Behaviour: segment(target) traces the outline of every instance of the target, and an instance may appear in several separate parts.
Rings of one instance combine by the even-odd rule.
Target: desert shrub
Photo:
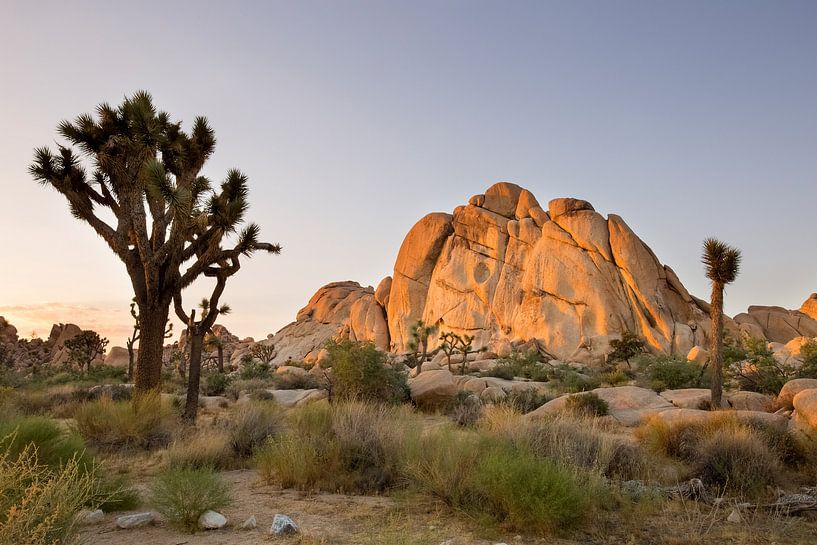
[[[377,349],[373,343],[362,343],[345,340],[337,342],[331,341],[325,345],[329,355],[321,365],[332,369],[331,392],[333,400],[356,400],[395,403],[407,400],[409,393],[406,374],[390,365],[385,354]]]
[[[801,354],[800,356],[803,361],[803,365],[799,368],[798,373],[802,378],[817,378],[817,343],[813,340],[808,340],[801,348]]]
[[[76,431],[91,444],[103,448],[151,448],[169,443],[173,429],[173,419],[170,408],[161,403],[161,399],[156,392],[136,398],[130,402],[115,402],[105,398],[84,404],[77,409],[74,416]]]
[[[588,391],[596,388],[600,386],[600,381],[595,377],[580,373],[566,365],[562,365],[551,369],[549,372],[551,383],[555,390],[566,393],[575,393]]]
[[[586,493],[572,472],[560,464],[551,460],[538,458],[530,453],[507,444],[498,442],[494,444],[482,445],[476,467],[471,476],[471,509],[476,509],[515,530],[532,530],[550,532],[575,526],[587,512],[590,506]]]
[[[239,378],[243,380],[260,379],[267,379],[271,377],[271,363],[255,360],[251,357],[241,360],[241,368],[239,372]]]
[[[634,333],[627,330],[623,331],[620,339],[614,339],[610,341],[611,352],[607,355],[607,362],[623,361],[629,365],[631,359],[645,352],[645,344],[643,340]]]
[[[468,504],[471,496],[470,479],[480,457],[480,438],[477,434],[458,430],[445,426],[425,434],[409,446],[403,471],[410,484],[418,491],[432,496],[455,508],[459,508]]]
[[[624,370],[620,369],[617,369],[604,373],[599,377],[602,383],[609,384],[613,386],[629,381],[630,377]]]
[[[460,390],[455,397],[449,409],[449,413],[453,421],[460,426],[473,426],[480,418],[482,411],[482,404],[479,398],[474,394]]]
[[[688,463],[692,476],[701,478],[705,482],[741,494],[750,494],[758,491],[763,487],[776,481],[784,464],[800,459],[801,452],[797,443],[784,429],[778,429],[761,421],[739,420],[733,415],[726,413],[715,413],[703,420],[682,420],[668,424],[659,417],[654,417],[638,428],[635,435],[644,445],[655,452]]]
[[[284,414],[274,403],[266,402],[252,402],[241,406],[235,410],[227,425],[227,431],[230,445],[234,453],[240,457],[249,457],[269,438],[274,436],[282,431],[284,427]]]
[[[229,488],[219,475],[210,469],[194,468],[170,469],[158,475],[151,487],[151,504],[171,523],[191,533],[195,532],[200,517],[206,510],[217,510],[229,504],[230,500]]]
[[[136,509],[140,505],[141,501],[139,494],[135,488],[123,477],[107,478],[103,476],[97,480],[93,499],[90,505],[107,512],[128,511]]]
[[[14,456],[6,450],[0,451],[0,544],[48,545],[72,542],[76,529],[76,515],[82,507],[93,500],[95,492],[95,477],[93,469],[89,470],[72,458],[56,468],[50,468],[38,460],[36,449],[30,444]]]
[[[511,380],[515,377],[521,377],[536,381],[547,381],[549,377],[547,369],[542,364],[540,355],[535,349],[524,353],[517,351],[513,351],[508,357],[500,359],[495,367],[482,374],[484,375]]]
[[[263,478],[271,482],[277,482],[286,487],[352,492],[368,492],[382,490],[392,485],[397,478],[404,453],[402,446],[405,437],[412,433],[412,425],[405,408],[357,403],[344,403],[331,406],[324,404],[313,404],[293,412],[287,430],[267,442],[256,454],[256,464]]]
[[[780,471],[779,461],[762,440],[745,428],[738,428],[729,433],[720,433],[703,438],[696,448],[696,456],[693,462],[694,472],[705,484],[732,491],[740,495],[756,493],[764,487],[775,483]]]
[[[317,380],[314,376],[308,374],[304,375],[293,373],[278,373],[273,376],[272,381],[273,387],[276,389],[286,390],[299,389],[312,389],[320,387]]]
[[[604,416],[608,414],[609,408],[607,402],[602,399],[593,392],[585,392],[568,396],[565,406],[566,409],[575,414],[583,416]]]
[[[254,378],[252,379],[244,379],[232,380],[228,385],[225,391],[224,395],[236,402],[243,391],[250,395],[272,387],[272,382],[270,379]]]
[[[708,377],[704,369],[696,363],[672,356],[661,355],[640,358],[639,365],[645,371],[649,381],[649,386],[654,390],[659,392],[668,389],[706,387],[708,383]]]
[[[86,448],[82,438],[74,434],[66,433],[55,420],[44,417],[19,417],[0,423],[0,438],[5,438],[0,441],[0,447],[10,459],[15,459],[31,449],[36,449],[36,456],[38,463],[55,469],[73,459],[81,469],[89,468],[93,463],[93,457],[86,453]]]
[[[224,394],[230,381],[230,378],[227,374],[216,371],[210,371],[204,374],[200,390],[203,395],[208,396],[220,396]]]
[[[167,452],[169,467],[173,469],[180,468],[225,468],[230,467],[233,458],[233,450],[231,445],[229,433],[225,430],[214,428],[202,428],[179,438],[170,445]]]
[[[512,390],[500,403],[510,407],[524,414],[533,411],[550,401],[550,397],[541,393],[534,388],[524,388],[526,389]]]
[[[786,362],[781,362],[775,359],[766,342],[760,339],[749,338],[744,340],[737,348],[733,348],[737,357],[741,356],[740,360],[735,361],[727,360],[729,365],[725,366],[725,373],[727,377],[733,380],[744,390],[776,395],[785,383],[796,378],[817,378],[817,344],[812,341],[807,342],[801,349],[802,364],[797,364]]]

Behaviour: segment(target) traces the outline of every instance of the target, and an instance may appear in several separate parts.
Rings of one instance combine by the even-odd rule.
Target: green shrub
[[[172,434],[174,421],[170,408],[162,404],[159,395],[155,393],[136,398],[129,402],[114,402],[108,399],[102,399],[81,405],[74,414],[76,431],[93,445],[103,448],[151,448],[168,444]]]
[[[725,366],[725,373],[727,377],[737,382],[741,389],[775,395],[779,392],[783,385],[790,380],[798,378],[817,378],[817,343],[808,340],[801,349],[801,358],[804,362],[800,365],[786,362],[782,363],[774,359],[772,351],[768,347],[766,342],[760,339],[749,338],[744,340],[742,344],[731,349],[737,354],[728,360],[729,365]],[[739,360],[731,361],[734,357],[743,356]]]
[[[103,478],[98,479],[91,505],[106,512],[131,511],[136,509],[141,503],[140,497],[136,489],[132,487],[124,477],[108,478]]]
[[[239,376],[241,380],[262,379],[269,379],[271,376],[271,367],[270,363],[266,363],[261,361],[255,360],[250,357],[241,360],[241,369],[239,372]]]
[[[406,374],[390,365],[385,354],[377,349],[373,343],[362,343],[345,340],[337,342],[331,341],[326,346],[328,353],[326,360],[321,363],[322,367],[331,367],[331,395],[333,400],[350,400],[373,401],[392,403],[402,402],[408,399],[409,393]]]
[[[230,500],[229,488],[219,475],[209,469],[185,468],[167,470],[157,477],[151,487],[151,504],[172,524],[192,533],[197,529],[199,517],[206,511],[219,509],[229,504]]]
[[[76,532],[76,515],[82,507],[94,500],[96,479],[93,468],[89,469],[71,458],[57,468],[50,468],[39,461],[35,448],[30,444],[15,455],[5,450],[0,450],[0,543],[9,544],[51,545],[70,542]]]
[[[220,396],[224,394],[230,382],[230,378],[227,374],[216,371],[211,371],[204,374],[203,380],[201,382],[201,393],[206,396]]]
[[[609,362],[624,361],[629,367],[630,360],[645,351],[645,344],[643,340],[634,333],[626,330],[622,334],[620,339],[614,339],[610,341],[611,352],[608,354],[607,361]]]
[[[565,408],[575,414],[583,416],[604,416],[608,414],[609,408],[607,402],[602,399],[593,392],[585,392],[571,395],[567,398]]]
[[[501,403],[514,409],[523,414],[526,414],[535,410],[550,401],[550,397],[541,393],[534,388],[528,388],[519,390],[513,390],[503,399]]]
[[[536,381],[547,381],[549,378],[548,370],[542,364],[540,355],[535,349],[524,353],[516,351],[512,352],[510,356],[500,359],[495,367],[482,374],[484,375],[510,380],[516,377],[521,377]]]
[[[511,380],[515,377],[513,367],[507,364],[498,364],[493,367],[481,373],[481,376],[485,376],[499,378],[507,380]]]
[[[551,378],[551,383],[555,390],[567,393],[575,393],[588,391],[596,388],[600,386],[600,382],[596,377],[590,376],[580,373],[566,365],[550,369],[549,375]]]
[[[640,368],[645,369],[650,382],[650,387],[658,392],[667,389],[692,388],[708,386],[708,377],[703,368],[696,363],[670,356],[661,355],[642,358],[639,362]]]
[[[314,376],[308,374],[304,375],[293,373],[277,373],[272,377],[272,382],[274,389],[286,390],[301,389],[312,389],[320,387],[318,381]]]
[[[31,448],[35,448],[38,462],[51,468],[56,468],[65,464],[70,460],[75,459],[79,468],[86,469],[93,465],[93,457],[87,454],[85,445],[81,437],[74,434],[66,433],[55,420],[44,417],[21,417],[0,423],[0,438],[4,438],[0,443],[0,447],[10,458],[15,459]]]
[[[575,526],[587,512],[590,505],[587,495],[573,474],[563,466],[551,460],[538,458],[527,452],[502,443],[482,445],[480,457],[471,478],[473,502],[482,514],[487,514],[514,530],[554,532]]]
[[[235,454],[241,457],[250,457],[268,438],[273,437],[282,431],[284,427],[284,414],[274,403],[266,402],[251,402],[237,408],[228,422],[227,429],[230,445]]]
[[[630,376],[622,369],[617,369],[602,374],[600,377],[601,382],[607,384],[614,386],[624,383],[630,380]]]

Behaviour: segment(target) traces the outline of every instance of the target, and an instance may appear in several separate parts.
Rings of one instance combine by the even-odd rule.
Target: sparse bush
[[[601,382],[607,384],[614,386],[624,383],[630,380],[630,376],[622,369],[616,369],[602,374],[600,377]]]
[[[543,382],[549,379],[548,371],[542,364],[540,355],[535,349],[524,353],[516,351],[512,352],[510,356],[500,359],[495,367],[483,374],[487,376],[491,376],[510,380],[516,377],[522,377],[535,381],[539,381]]]
[[[170,469],[185,468],[208,468],[221,469],[230,467],[234,457],[229,434],[226,430],[214,428],[202,428],[186,435],[173,442],[167,452]]]
[[[593,392],[585,392],[571,395],[566,400],[566,409],[577,415],[584,416],[606,416],[609,410],[608,403]]]
[[[332,368],[331,395],[333,400],[353,400],[398,403],[408,399],[409,393],[406,374],[390,365],[385,354],[377,349],[373,343],[362,343],[345,340],[337,342],[331,341],[326,345],[329,357],[320,365]]]
[[[293,373],[277,373],[273,376],[272,383],[274,388],[283,390],[302,389],[312,389],[320,387],[317,380],[314,376],[308,374],[304,375]]]
[[[51,545],[71,542],[76,530],[76,515],[81,508],[93,500],[95,493],[95,471],[72,458],[56,468],[50,468],[38,460],[36,449],[30,444],[14,456],[4,449],[0,451],[0,544]],[[7,441],[8,437],[0,441]]]
[[[664,355],[643,357],[639,361],[639,367],[645,370],[648,378],[650,387],[654,390],[659,392],[668,389],[706,387],[708,383],[708,376],[704,369],[695,362],[690,362],[684,359]]]
[[[136,509],[140,505],[141,501],[140,497],[136,489],[132,487],[124,477],[118,477],[116,478],[104,478],[98,479],[91,505],[106,512],[127,511]]]
[[[205,373],[201,384],[201,393],[206,396],[220,396],[224,394],[230,382],[230,377],[224,373],[216,371],[210,371]]]
[[[270,379],[253,378],[255,379],[242,379],[230,381],[225,391],[224,395],[234,401],[238,401],[241,392],[245,392],[249,395],[259,391],[268,389],[273,385]]]
[[[568,393],[575,393],[588,391],[596,388],[600,386],[600,381],[595,377],[580,373],[566,365],[551,369],[549,372],[551,383],[557,391]]]
[[[169,522],[191,533],[196,531],[200,517],[206,510],[216,510],[230,504],[230,496],[228,487],[218,474],[209,469],[193,468],[188,468],[166,470],[158,476],[151,487],[151,503]]]
[[[403,454],[402,442],[412,431],[412,424],[403,407],[390,408],[383,406],[358,403],[345,403],[335,405],[313,404],[294,412],[287,431],[271,439],[256,453],[256,463],[262,476],[268,481],[277,482],[286,487],[352,492],[368,492],[382,490],[392,484],[397,477]]]
[[[477,466],[471,477],[472,494],[478,510],[491,516],[514,530],[532,530],[550,532],[575,526],[587,512],[590,505],[586,494],[573,474],[565,467],[551,460],[538,458],[527,452],[503,443],[482,445]]]
[[[510,365],[504,364],[498,364],[493,367],[481,373],[480,372],[481,376],[500,378],[506,380],[512,380],[514,377],[514,369]]]
[[[501,403],[514,409],[523,414],[526,414],[535,410],[550,401],[550,397],[541,393],[534,388],[528,388],[519,390],[513,390],[503,399]]]
[[[634,333],[628,330],[622,331],[621,339],[614,339],[610,341],[611,352],[607,355],[607,361],[610,362],[622,361],[630,365],[630,360],[645,351],[645,344],[643,340]]]
[[[240,457],[249,457],[269,438],[274,436],[283,431],[284,425],[284,416],[282,412],[274,403],[266,402],[252,402],[239,407],[234,413],[228,422],[227,429],[229,436],[229,443],[236,455]]]
[[[173,421],[170,408],[162,404],[158,393],[153,393],[138,397],[130,402],[113,402],[106,398],[84,404],[77,409],[74,416],[76,431],[93,445],[103,448],[151,448],[169,443],[173,429]]]
[[[262,379],[269,379],[271,376],[271,363],[255,360],[251,357],[241,359],[241,368],[239,372],[239,376],[241,380]]]
[[[0,447],[12,461],[34,448],[38,463],[53,469],[61,466],[74,459],[80,469],[89,469],[93,464],[93,457],[86,453],[86,448],[82,438],[76,435],[65,433],[55,420],[44,417],[22,417],[0,423]]]
[[[449,410],[449,414],[455,423],[460,426],[473,426],[480,418],[482,411],[482,404],[479,398],[474,394],[460,390],[455,397]]]

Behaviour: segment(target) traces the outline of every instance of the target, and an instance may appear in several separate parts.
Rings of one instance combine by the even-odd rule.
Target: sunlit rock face
[[[571,361],[601,361],[608,350],[610,339],[627,329],[643,337],[654,351],[685,353],[694,345],[705,345],[709,319],[702,307],[693,299],[669,267],[664,266],[619,216],[602,217],[589,202],[573,199],[553,199],[545,212],[531,193],[511,183],[498,183],[453,211],[453,215],[431,214],[420,220],[407,235],[396,260],[387,311],[391,350],[405,351],[409,336],[408,329],[416,320],[439,324],[441,328],[476,336],[479,345],[488,346],[501,340],[539,340],[552,356]]]
[[[817,337],[817,301],[810,296],[799,310],[788,310],[784,308],[775,306],[750,306],[746,313],[742,313],[735,316],[734,320],[745,334],[757,338],[762,338],[775,343],[786,343],[798,337]]]

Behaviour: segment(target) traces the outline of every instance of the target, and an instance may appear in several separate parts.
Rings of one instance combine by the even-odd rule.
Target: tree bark
[[[722,401],[723,380],[722,357],[723,333],[724,324],[723,317],[723,294],[724,286],[718,282],[713,282],[712,287],[710,316],[711,320],[710,359],[712,366],[711,398],[710,405],[710,410],[720,410]]]
[[[169,312],[169,303],[154,308],[144,308],[140,306],[141,335],[134,376],[134,386],[135,394],[139,395],[158,389],[161,385],[161,378],[165,330]]]
[[[203,341],[204,335],[195,328],[189,329],[190,354],[186,400],[185,409],[182,417],[189,422],[195,421],[197,415],[201,373],[201,364]]]
[[[217,348],[218,360],[217,358],[218,372],[220,373],[224,373],[224,349],[222,345],[219,345]]]
[[[128,341],[127,345],[128,355],[128,364],[127,377],[129,382],[133,380],[134,364],[134,353],[133,342]]]

